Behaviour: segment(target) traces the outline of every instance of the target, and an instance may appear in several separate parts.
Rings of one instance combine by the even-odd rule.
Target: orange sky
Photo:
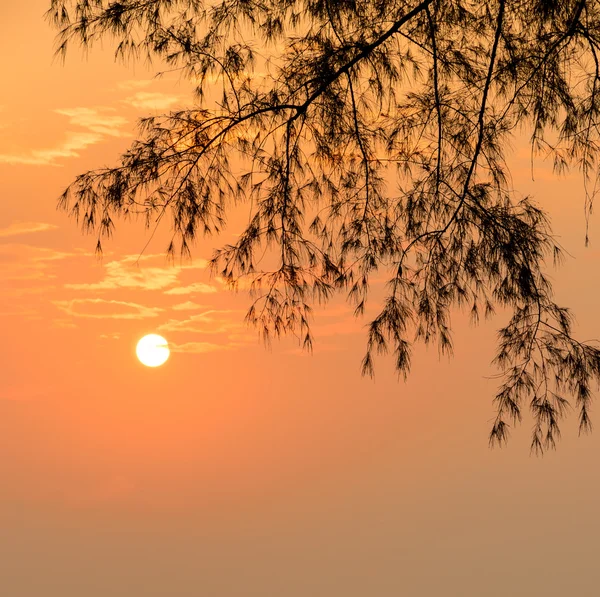
[[[399,384],[388,362],[378,362],[376,382],[361,378],[359,370],[364,347],[364,321],[355,321],[343,300],[316,312],[316,353],[308,357],[287,339],[266,351],[242,321],[250,299],[242,292],[233,296],[203,270],[214,241],[200,243],[192,260],[175,269],[164,260],[165,235],[159,233],[136,264],[148,237],[140,224],[121,224],[100,263],[93,255],[95,239],[81,235],[75,223],[56,210],[56,198],[74,176],[88,168],[112,163],[132,138],[136,117],[187,102],[187,89],[174,78],[152,82],[152,71],[114,64],[109,50],[98,48],[86,60],[73,51],[64,66],[52,61],[53,34],[41,19],[47,0],[0,3],[0,53],[4,80],[0,92],[0,328],[4,339],[0,346],[0,586],[7,597],[266,597],[534,595],[598,595],[600,433],[578,439],[575,418],[565,423],[559,450],[540,459],[528,456],[530,420],[516,430],[507,449],[489,451],[486,440],[492,417],[494,333],[502,318],[475,330],[456,314],[455,360],[438,362],[436,350],[417,349],[410,381]],[[582,340],[600,336],[600,316],[597,308],[600,223],[592,220],[592,247],[584,249],[583,197],[578,176],[556,180],[541,162],[532,181],[525,149],[515,157],[515,187],[536,196],[551,213],[556,231],[572,257],[554,276],[559,301],[574,308]],[[165,367],[149,370],[135,360],[135,341],[147,332],[163,333],[175,349]]]

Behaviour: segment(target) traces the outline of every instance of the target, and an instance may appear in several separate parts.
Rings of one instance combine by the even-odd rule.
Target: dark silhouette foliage
[[[196,235],[219,233],[234,205],[245,201],[251,215],[237,242],[217,250],[211,264],[232,286],[249,279],[255,295],[247,317],[265,337],[294,332],[310,348],[310,305],[343,291],[363,314],[373,274],[387,277],[387,291],[378,313],[370,322],[363,371],[372,375],[374,354],[392,352],[399,373],[408,374],[414,341],[437,342],[442,353],[452,352],[450,313],[456,307],[468,307],[474,321],[500,307],[513,313],[507,325],[500,330],[496,361],[504,377],[495,400],[497,413],[490,435],[491,444],[506,442],[509,426],[519,421],[528,405],[534,421],[532,449],[538,453],[556,444],[560,421],[574,402],[581,431],[590,430],[591,385],[600,379],[600,350],[572,338],[570,311],[555,304],[545,266],[561,257],[544,211],[512,189],[505,154],[515,130],[530,131],[532,152],[553,156],[556,169],[579,168],[590,189],[583,201],[590,214],[599,155],[600,79],[600,1],[589,0],[53,0],[47,16],[58,29],[58,53],[64,54],[73,42],[87,47],[104,38],[115,39],[119,59],[159,59],[194,82],[196,95],[189,108],[141,121],[139,138],[122,157],[118,166],[81,174],[65,192],[60,203],[90,231],[109,236],[116,217],[143,213],[149,226],[170,217],[174,236],[168,251],[188,253]]]

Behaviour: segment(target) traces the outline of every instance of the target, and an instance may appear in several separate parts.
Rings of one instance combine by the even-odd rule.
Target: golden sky
[[[435,350],[417,349],[409,382],[399,383],[389,362],[379,361],[375,382],[360,377],[365,325],[341,299],[315,313],[316,349],[312,356],[301,353],[290,339],[265,349],[242,320],[250,299],[242,292],[233,295],[203,269],[215,240],[199,243],[192,259],[172,267],[165,258],[166,235],[159,231],[142,254],[150,235],[141,223],[121,223],[101,262],[93,254],[95,239],[81,235],[75,223],[55,208],[58,195],[79,172],[113,162],[132,139],[137,117],[187,103],[189,90],[173,76],[157,82],[151,69],[114,64],[109,48],[97,48],[86,58],[73,50],[64,65],[52,59],[53,34],[41,18],[48,1],[0,2],[0,51],[3,81],[0,90],[0,328],[3,340],[0,346],[0,585],[6,597],[259,597],[526,596],[597,596],[600,573],[596,560],[600,545],[600,432],[578,439],[575,418],[565,423],[559,450],[540,459],[528,456],[530,420],[516,430],[507,449],[489,451],[486,441],[492,418],[494,333],[503,318],[476,329],[456,314],[455,359],[439,361]],[[600,338],[599,219],[591,220],[591,246],[585,250],[582,186],[577,175],[556,180],[544,163],[537,164],[533,182],[526,148],[516,149],[514,161],[514,187],[535,195],[548,210],[569,257],[564,267],[553,273],[559,301],[575,309],[581,339]],[[174,351],[165,366],[148,370],[135,359],[135,344],[143,333],[164,334]]]

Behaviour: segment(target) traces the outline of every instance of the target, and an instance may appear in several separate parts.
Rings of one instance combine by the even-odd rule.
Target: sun
[[[169,357],[170,351],[166,339],[159,335],[155,334],[148,334],[139,340],[136,347],[136,354],[141,363],[149,367],[157,367],[163,365]]]

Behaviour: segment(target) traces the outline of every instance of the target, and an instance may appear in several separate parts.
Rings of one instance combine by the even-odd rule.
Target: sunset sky
[[[417,348],[409,382],[399,381],[389,361],[377,360],[375,381],[360,377],[366,320],[356,320],[343,298],[315,311],[315,353],[304,354],[290,338],[265,348],[242,319],[251,301],[243,291],[233,294],[205,270],[214,246],[232,239],[235,229],[196,245],[192,259],[171,265],[165,257],[168,227],[151,236],[141,222],[120,222],[100,261],[94,254],[95,238],[83,235],[75,222],[56,209],[58,196],[79,172],[113,163],[134,137],[136,119],[190,103],[190,88],[175,75],[153,80],[155,69],[114,63],[109,44],[84,55],[74,47],[64,64],[53,59],[53,32],[41,18],[50,0],[4,1],[0,2],[0,52],[3,80],[0,90],[0,330],[0,593],[9,597],[329,597],[597,596],[600,579],[600,408],[593,408],[594,435],[578,437],[576,416],[565,422],[558,450],[537,458],[529,455],[531,419],[514,430],[507,448],[490,450],[486,441],[493,416],[495,331],[506,320],[501,316],[476,329],[458,312],[455,317],[455,358],[439,361],[436,349]],[[574,309],[580,339],[600,338],[600,217],[591,218],[591,246],[584,248],[585,227],[582,182],[577,174],[555,179],[548,164],[538,161],[532,181],[528,149],[516,142],[513,160],[514,186],[546,207],[568,256],[563,268],[552,273],[558,302]],[[135,359],[135,343],[147,332],[166,336],[173,352],[165,365],[151,370]]]

